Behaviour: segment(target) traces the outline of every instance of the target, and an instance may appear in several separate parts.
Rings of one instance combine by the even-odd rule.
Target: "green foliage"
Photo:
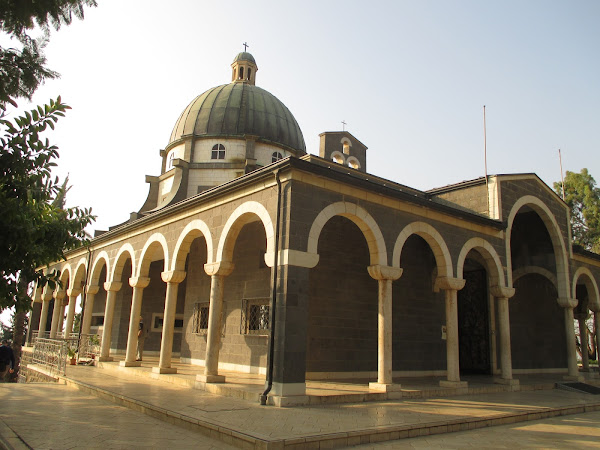
[[[56,165],[54,161],[58,156],[57,147],[42,138],[41,133],[48,128],[54,129],[56,122],[70,108],[59,99],[47,105],[41,106],[11,120],[6,119],[4,115],[0,117],[0,212],[0,276],[0,309],[15,306],[18,312],[28,308],[29,300],[27,295],[18,285],[19,276],[29,282],[36,281],[43,283],[55,281],[53,274],[43,274],[39,267],[64,258],[64,251],[81,245],[86,240],[85,227],[94,220],[90,209],[71,208],[63,209],[64,195],[68,187],[51,177],[51,169]]]
[[[600,189],[596,187],[596,182],[586,168],[583,168],[580,173],[567,171],[564,181],[565,201],[571,209],[571,225],[573,242],[579,245],[589,251],[600,253]],[[554,189],[562,198],[563,190],[560,182],[554,182]]]

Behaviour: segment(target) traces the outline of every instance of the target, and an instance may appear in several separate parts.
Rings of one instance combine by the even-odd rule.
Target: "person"
[[[137,361],[142,361],[144,344],[145,339],[146,335],[146,330],[144,325],[143,318],[144,317],[140,316],[139,322],[137,346]]]
[[[8,341],[4,339],[0,347],[0,382],[5,382],[7,377],[7,373],[13,374],[14,372],[15,359],[13,349],[8,345]]]

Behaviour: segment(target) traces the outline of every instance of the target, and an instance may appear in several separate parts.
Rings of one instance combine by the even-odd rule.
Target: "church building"
[[[72,331],[76,304],[83,306],[82,333],[101,335],[100,361],[121,360],[122,367],[140,367],[136,354],[140,316],[148,331],[144,352],[158,357],[157,374],[176,373],[172,360],[198,366],[197,383],[226,383],[223,371],[264,374],[270,388],[269,403],[285,405],[306,403],[306,380],[368,380],[371,392],[398,393],[404,377],[439,377],[441,387],[466,387],[465,375],[478,374],[518,391],[522,374],[556,373],[558,377],[579,381],[590,366],[585,352],[579,369],[574,323],[593,315],[600,330],[600,256],[571,245],[569,207],[534,173],[493,175],[423,192],[367,172],[367,146],[347,131],[322,132],[318,157],[307,153],[302,131],[289,109],[275,96],[256,85],[258,66],[252,54],[242,51],[231,64],[231,82],[208,90],[192,100],[176,121],[167,145],[160,153],[160,175],[145,176],[150,190],[141,208],[124,223],[94,237],[88,246],[67,252],[65,259],[46,268],[60,271],[61,286],[35,290],[31,328],[54,337]]]

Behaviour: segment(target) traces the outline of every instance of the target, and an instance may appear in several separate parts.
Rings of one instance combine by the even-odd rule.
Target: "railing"
[[[65,374],[67,354],[67,341],[62,340],[39,338],[39,337],[34,340],[34,345],[33,354],[31,362],[33,364],[40,365],[53,374]]]
[[[97,335],[82,334],[80,337],[77,333],[71,333],[69,338],[65,339],[61,338],[51,339],[36,337],[33,340],[33,354],[30,361],[26,361],[30,364],[35,364],[41,366],[53,374],[65,374],[66,370],[66,362],[69,354],[77,355],[77,359],[87,358],[92,360],[100,353],[101,341]]]

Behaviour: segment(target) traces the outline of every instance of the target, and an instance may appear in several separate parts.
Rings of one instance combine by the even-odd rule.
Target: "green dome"
[[[238,61],[249,61],[255,64],[256,64],[254,57],[248,52],[241,52],[234,58],[233,63],[234,63]]]
[[[175,125],[169,141],[169,145],[187,136],[212,138],[216,137],[231,138],[242,138],[246,135],[256,136],[258,141],[277,145],[283,148],[306,154],[306,149],[302,133],[295,119],[287,107],[274,96],[262,88],[246,83],[232,83],[210,89],[194,99],[183,112]]]

